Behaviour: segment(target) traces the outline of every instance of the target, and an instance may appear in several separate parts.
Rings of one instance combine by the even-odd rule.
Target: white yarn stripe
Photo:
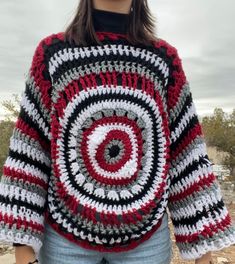
[[[220,201],[222,197],[220,188],[216,188],[214,191],[214,189],[209,192],[209,194],[207,190],[203,190],[197,193],[193,203],[191,202],[187,202],[187,198],[184,200],[179,201],[175,201],[175,202],[170,204],[171,211],[171,215],[172,219],[176,220],[180,220],[186,217],[191,217],[195,215],[204,208],[208,208],[214,204],[217,204],[219,200]]]
[[[34,177],[44,181],[46,184],[48,180],[48,176],[36,167],[27,163],[17,160],[9,156],[8,156],[4,164],[8,167],[15,170],[19,170],[28,175],[32,175]]]
[[[137,89],[126,89],[121,86],[116,86],[115,88],[112,84],[111,86],[107,88],[107,87],[101,85],[96,88],[92,89],[88,89],[87,91],[83,90],[79,92],[80,93],[75,95],[73,101],[68,103],[63,118],[60,117],[60,121],[62,124],[66,124],[68,120],[69,117],[74,110],[74,102],[76,102],[76,105],[80,104],[81,102],[87,98],[94,96],[94,95],[111,94],[115,95],[116,94],[128,94],[134,96],[132,97],[140,98],[150,107],[153,109],[154,114],[155,114],[157,119],[156,122],[160,121],[159,113],[159,109],[157,104],[155,100],[148,94],[144,92]],[[103,107],[113,108],[112,102],[104,101],[103,102]],[[127,110],[135,110],[138,108],[133,104],[134,105],[129,104]],[[118,103],[117,103],[116,107],[123,107],[123,101],[122,101]],[[85,116],[82,121],[84,122],[87,117],[88,116]],[[158,127],[161,128],[162,124],[161,122]]]
[[[235,231],[232,231],[234,232],[230,234],[225,236],[225,235],[221,237],[217,236],[216,236],[214,241],[211,242],[207,240],[201,241],[201,245],[193,244],[193,247],[190,246],[192,245],[187,246],[188,245],[184,243],[182,248],[180,243],[177,243],[178,246],[180,250],[179,251],[182,258],[191,260],[194,259],[199,258],[206,253],[210,251],[217,251],[221,250],[226,247],[228,247],[234,244],[235,244]],[[186,247],[188,248],[185,250],[184,248]],[[187,249],[189,249],[190,247],[190,250]]]
[[[44,217],[45,216],[40,215],[34,211],[28,208],[28,209],[22,206],[17,208],[17,205],[13,205],[13,204],[9,206],[9,204],[0,203],[0,210],[2,214],[7,214],[8,217],[13,216],[14,220],[17,221],[18,217],[26,219],[27,223],[28,222],[32,221],[37,224],[43,225]]]
[[[71,233],[71,232],[75,234],[75,235],[84,239],[87,237],[83,236],[83,231],[79,232],[77,228],[71,228],[70,224],[67,223],[67,219],[62,216],[60,212],[54,212],[53,209],[53,202],[54,198],[49,194],[48,198],[49,204],[50,209],[52,209],[50,213],[52,217],[58,224],[62,225],[65,230]],[[157,224],[159,220],[162,216],[165,211],[165,209],[167,205],[167,199],[168,195],[167,191],[166,191],[163,193],[162,200],[163,198],[161,205],[162,205],[156,213],[154,219],[149,225],[146,229],[141,231],[141,234],[137,234],[133,233],[131,236],[131,238],[136,238],[141,237],[145,234],[152,229],[153,226]],[[105,211],[106,207],[104,204],[104,210],[103,212],[107,213],[107,211]],[[166,186],[165,189],[166,190]]]
[[[178,168],[180,167],[175,164],[180,162],[180,163],[185,159],[187,159],[187,156],[195,151],[197,152],[198,151],[203,153],[204,150],[206,153],[204,154],[207,154],[207,149],[206,145],[203,146],[202,144],[206,144],[204,136],[200,134],[199,134],[192,140],[191,140],[189,144],[180,151],[179,152],[176,157],[172,158],[170,162],[171,162],[171,166],[173,164],[175,165],[172,167],[176,167]],[[211,161],[205,158],[206,159],[209,166],[211,166]],[[195,156],[194,160],[196,160],[200,157]],[[170,168],[173,169],[175,168]],[[178,150],[177,151],[178,153]]]
[[[174,109],[170,109],[169,117],[169,121],[171,125],[179,115],[182,110],[183,104],[184,106],[186,99],[187,101],[187,96],[189,95],[191,91],[190,90],[190,85],[188,80],[186,79],[185,83],[183,84],[179,94],[177,103],[176,104],[173,108]]]
[[[90,52],[87,48],[79,47],[60,50],[51,57],[49,61],[49,71],[52,76],[56,71],[64,62],[77,60],[86,57],[88,58],[92,56],[96,57],[106,55],[106,59],[113,54],[117,54],[124,55],[137,58],[138,57],[147,62],[148,62],[158,68],[166,79],[169,75],[169,68],[164,60],[156,54],[152,52],[145,50],[147,49],[135,48],[134,46],[126,45],[118,44],[120,45],[112,44],[109,45],[103,45],[102,47],[98,46],[92,46]]]
[[[11,185],[5,184],[2,182],[0,182],[0,195],[1,195],[6,198],[14,198],[17,200],[24,202],[24,201],[38,206],[40,207],[44,207],[45,200],[42,196],[28,190],[22,188],[18,186]]]
[[[200,181],[200,178],[204,178],[203,179],[208,177],[208,175],[212,173],[212,170],[210,166],[202,165],[198,165],[198,170],[195,170],[187,176],[181,179],[177,183],[173,185],[171,185],[170,189],[171,195],[175,195],[176,194],[181,193],[186,190],[190,186]]]
[[[36,148],[32,145],[25,143],[23,140],[15,139],[14,136],[10,138],[10,143],[9,147],[12,151],[16,152],[20,155],[25,155],[29,158],[33,159],[35,161],[39,162],[43,165],[45,165],[50,168],[50,164],[51,162],[49,158],[47,157],[43,151]]]
[[[31,119],[37,124],[38,124],[40,128],[48,139],[50,139],[49,133],[49,129],[46,125],[42,117],[39,113],[37,108],[35,107],[34,103],[30,101],[25,93],[24,92],[20,103],[21,107],[23,107],[28,114]]]
[[[28,72],[26,72],[25,80],[25,84],[27,84],[31,91],[31,92],[34,96],[35,101],[38,103],[43,114],[45,119],[47,119],[48,122],[50,122],[50,112],[46,107],[43,102],[41,89],[36,83],[33,74],[29,68]]]
[[[224,209],[220,211],[220,213],[219,215],[217,211],[214,212],[216,216],[214,217],[211,216],[211,214],[208,214],[208,217],[204,217],[200,220],[199,220],[193,225],[192,226],[188,225],[183,225],[179,227],[175,227],[174,229],[175,235],[194,235],[201,231],[202,231],[206,228],[204,226],[210,227],[209,226],[209,224],[215,225],[215,226],[217,225],[224,220],[228,213],[227,209],[226,208],[222,208]]]
[[[193,164],[193,162],[198,161],[199,161],[200,158],[204,158],[207,153],[206,150],[206,144],[204,143],[198,143],[192,142],[192,144],[185,149],[182,154],[181,154],[177,160],[173,161],[173,165],[172,163],[169,173],[171,174],[171,177],[176,177],[180,174],[189,166]],[[191,149],[193,145],[194,147],[195,148]]]
[[[192,104],[188,106],[187,110],[181,118],[177,125],[173,131],[171,131],[171,142],[174,143],[180,136],[184,130],[190,122],[193,117],[196,116],[196,111],[194,103],[190,103]]]
[[[176,183],[170,187],[171,196],[181,193],[188,189],[188,188],[194,184],[198,183],[200,180],[200,178],[208,178],[209,174],[213,173],[210,167],[206,167],[198,166],[198,170],[195,170],[187,176],[181,179]]]
[[[53,86],[54,88],[52,91],[51,96],[52,102],[56,104],[57,102],[59,92],[64,91],[65,87],[69,85],[74,80],[78,81],[80,77],[83,77],[86,73],[86,71],[96,73],[94,74],[99,74],[103,72],[101,66],[97,67],[98,66],[94,63],[89,65],[91,69],[84,70],[82,66],[74,67],[71,71],[71,69],[66,71],[62,74],[60,76],[57,80],[53,82]],[[151,72],[144,66],[138,63],[133,63],[131,67],[133,73],[135,73],[141,76],[145,75],[146,80],[153,82],[154,86],[154,90],[157,90],[162,98],[167,98],[165,97],[166,91],[167,90],[162,87],[167,85],[168,79],[165,80],[164,84],[163,86],[162,82],[157,75],[153,75],[155,74],[155,72]],[[109,71],[115,71],[119,74],[123,72],[129,73],[131,69],[124,68],[124,67],[117,64],[117,61],[112,67],[112,69],[109,65]],[[164,102],[164,108],[166,112],[166,102]],[[89,88],[94,88],[93,84],[91,84]],[[127,62],[130,63],[132,62]]]
[[[39,140],[37,139],[35,139],[29,135],[25,133],[21,130],[21,126],[20,128],[16,127],[15,126],[12,134],[12,138],[21,140],[23,137],[23,139],[25,143],[29,143],[36,147],[39,151],[44,152],[46,156],[50,158],[50,153],[46,150],[44,148],[41,144]]]

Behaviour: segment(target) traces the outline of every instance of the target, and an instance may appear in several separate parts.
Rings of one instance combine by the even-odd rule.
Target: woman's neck
[[[121,13],[128,14],[130,11],[131,6],[132,2],[132,0],[93,0],[93,6],[94,8],[108,11]]]

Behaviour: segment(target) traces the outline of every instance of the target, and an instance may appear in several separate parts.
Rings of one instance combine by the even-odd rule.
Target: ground
[[[229,247],[219,251],[216,251],[212,253],[213,259],[215,264],[235,264],[235,245]],[[0,244],[0,263],[3,264],[15,264],[14,252],[14,248],[3,244]],[[235,191],[233,190],[226,189],[222,190],[224,198],[224,200],[231,215],[234,223],[235,225]],[[174,256],[172,261],[171,264],[193,264],[196,262],[192,261],[185,261],[180,258],[178,250],[175,245],[175,243],[173,243],[174,251]],[[169,224],[171,231],[171,238],[174,242],[173,227],[171,222],[169,218]]]

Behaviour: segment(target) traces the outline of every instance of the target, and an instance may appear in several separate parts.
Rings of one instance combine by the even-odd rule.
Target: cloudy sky
[[[184,69],[191,87],[197,111],[199,115],[203,115],[212,113],[215,107],[222,107],[226,112],[230,112],[235,106],[235,33],[234,26],[235,20],[234,16],[235,4],[235,0],[214,1],[216,0],[149,0],[150,7],[155,17],[156,17],[158,36],[166,40],[176,47],[182,59]],[[39,40],[49,34],[63,31],[75,12],[78,0],[42,0],[38,1],[34,0],[22,0],[18,1],[0,0],[0,102],[4,100],[10,99],[13,93],[20,95],[24,88],[24,76],[30,65],[34,50]],[[0,106],[0,119],[4,113],[2,106]]]

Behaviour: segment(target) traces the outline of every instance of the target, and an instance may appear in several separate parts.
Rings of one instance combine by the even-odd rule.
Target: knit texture
[[[220,189],[207,154],[205,142],[190,90],[177,49],[164,40],[156,40],[151,46],[131,45],[124,34],[96,31],[103,45],[80,46],[66,42],[62,32],[44,37],[37,46],[25,82],[25,89],[22,97],[20,112],[10,140],[9,153],[4,165],[0,186],[0,240],[11,243],[20,243],[32,246],[37,255],[42,245],[44,233],[44,221],[48,222],[60,235],[82,247],[99,251],[118,252],[129,250],[136,247],[151,236],[159,228],[165,209],[169,208],[177,246],[183,259],[194,259],[211,250],[217,250],[235,244],[235,228],[223,200]]]

